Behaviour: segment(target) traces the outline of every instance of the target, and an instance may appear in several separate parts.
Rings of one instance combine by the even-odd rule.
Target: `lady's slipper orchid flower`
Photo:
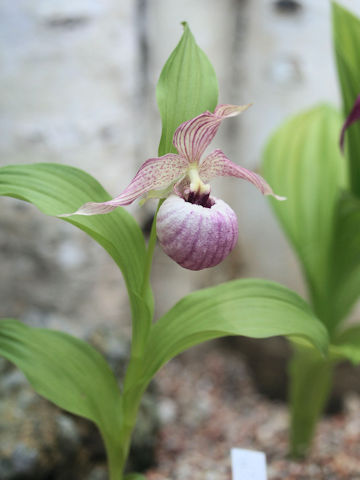
[[[235,246],[238,236],[238,227],[236,215],[226,203],[210,195],[209,180],[217,176],[232,176],[244,179],[252,183],[265,195],[272,195],[279,200],[285,199],[275,195],[270,187],[261,176],[231,162],[221,150],[215,150],[203,159],[201,157],[217,132],[222,120],[238,115],[250,106],[218,105],[213,113],[208,111],[180,125],[175,132],[172,142],[179,154],[167,154],[161,157],[148,159],[141,167],[130,184],[120,195],[109,201],[98,203],[88,202],[73,214],[91,215],[108,213],[119,206],[127,205],[146,193],[148,198],[167,198],[159,210],[157,218],[157,234],[161,245],[165,252],[180,265],[188,269],[197,270],[214,266],[221,262]]]

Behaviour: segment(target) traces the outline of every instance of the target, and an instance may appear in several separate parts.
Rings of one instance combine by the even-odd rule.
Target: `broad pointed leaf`
[[[270,202],[298,255],[303,267],[316,313],[323,321],[327,322],[329,303],[328,281],[329,273],[329,257],[331,248],[334,212],[340,189],[346,182],[346,164],[340,153],[338,141],[341,124],[341,118],[337,111],[327,105],[322,105],[296,116],[285,123],[271,138],[264,153],[264,175],[277,193],[287,197],[287,202]]]
[[[115,377],[105,360],[95,349],[85,342],[62,332],[37,328],[32,328],[12,319],[0,320],[0,355],[6,358],[13,363],[25,374],[35,391],[63,409],[91,420],[100,428],[104,435],[111,435],[119,424],[121,412],[120,392]]]
[[[289,369],[290,379],[290,410],[291,418],[290,441],[290,447],[292,456],[297,457],[301,457],[305,456],[309,448],[315,429],[317,421],[323,410],[326,403],[331,386],[332,381],[333,363],[328,359],[322,358],[316,350],[308,348],[297,348],[291,361]]]
[[[355,16],[343,7],[336,3],[333,3],[333,23],[334,45],[336,57],[338,73],[343,99],[343,108],[345,119],[350,113],[356,99],[360,93],[360,19]],[[356,122],[346,131],[345,138],[346,151],[349,159],[351,188],[354,194],[360,197],[360,122]]]
[[[31,203],[38,207],[43,213],[54,216],[74,211],[81,205],[87,201],[103,201],[110,198],[100,184],[91,176],[79,169],[64,165],[39,163],[30,165],[14,165],[0,168],[0,195],[14,197]],[[85,216],[76,216],[62,219],[78,227],[90,235],[111,255],[122,271],[128,288],[133,309],[138,301],[137,295],[140,295],[146,251],[144,238],[139,227],[131,215],[122,208],[119,208],[107,215]],[[149,290],[148,295],[148,302],[151,306],[151,294]]]
[[[301,337],[312,343],[323,352],[326,351],[328,339],[326,329],[315,316],[306,302],[295,293],[278,284],[262,280],[252,279],[250,280],[237,280],[214,287],[198,291],[183,298],[153,326],[149,339],[144,360],[144,381],[149,381],[158,369],[176,355],[191,347],[207,340],[230,335],[242,335],[254,338],[263,338],[280,335],[285,335]]]
[[[215,72],[205,53],[198,47],[188,25],[184,23],[184,32],[179,43],[168,59],[161,73],[156,92],[157,100],[162,120],[162,133],[159,148],[159,156],[176,151],[172,143],[174,132],[180,124],[208,110],[213,111],[217,103],[218,93],[218,86]]]

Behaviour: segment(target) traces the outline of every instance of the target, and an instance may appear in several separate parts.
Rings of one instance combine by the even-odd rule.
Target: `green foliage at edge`
[[[204,52],[198,47],[188,25],[184,22],[184,32],[180,41],[170,56],[162,70],[157,86],[156,94],[159,109],[162,120],[162,131],[159,149],[160,156],[170,152],[177,152],[172,143],[173,136],[177,127],[182,123],[208,110],[213,111],[217,103],[218,93],[218,86],[215,71]]]
[[[345,118],[349,115],[356,99],[360,93],[360,19],[355,16],[345,8],[334,2],[332,7],[333,15],[333,30],[335,54],[336,58],[338,74],[343,98],[343,108]],[[360,198],[360,122],[356,122],[347,130],[345,139],[346,151],[349,160],[350,174],[350,182],[352,191],[356,196]]]
[[[333,300],[331,303],[332,309],[329,313],[329,317],[331,321],[330,327],[333,331],[350,311],[351,308],[360,296],[360,199],[349,192],[343,192],[338,202],[335,214],[334,230],[330,264],[331,269],[330,274],[329,299]]]
[[[341,187],[346,186],[346,164],[339,151],[338,140],[342,120],[336,110],[326,104],[317,107],[293,117],[277,130],[270,140],[265,150],[263,167],[264,175],[276,192],[287,197],[285,202],[270,201],[275,212],[300,259],[307,281],[315,312],[324,323],[329,324],[333,298],[329,298],[330,258],[331,253],[335,211]]]
[[[288,197],[284,203],[272,202],[272,206],[294,247],[302,264],[308,283],[314,308],[319,317],[327,326],[336,344],[330,346],[330,355],[328,359],[321,358],[315,351],[297,351],[290,365],[291,451],[294,456],[302,456],[306,454],[315,429],[316,422],[324,406],[331,387],[333,363],[345,358],[357,363],[360,358],[360,345],[358,331],[351,331],[350,335],[336,335],[336,328],[359,296],[360,288],[360,206],[358,198],[345,191],[341,195],[341,189],[346,186],[346,164],[339,151],[338,142],[341,120],[337,112],[330,107],[323,105],[292,118],[274,134],[265,151],[264,173],[274,190]]]

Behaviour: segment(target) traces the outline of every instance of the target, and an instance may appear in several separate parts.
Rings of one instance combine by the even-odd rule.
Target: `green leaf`
[[[24,200],[35,205],[45,214],[54,216],[74,211],[85,202],[92,201],[98,202],[107,200],[111,197],[94,178],[81,170],[68,166],[57,164],[44,164],[40,163],[29,165],[13,165],[0,168],[0,194]],[[128,289],[133,310],[138,302],[142,283],[146,252],[144,238],[138,225],[131,215],[120,207],[106,215],[68,217],[63,219],[83,230],[93,238],[110,254],[122,271]],[[147,300],[150,306],[152,297],[149,289]]]
[[[335,327],[349,312],[351,308],[360,296],[360,199],[345,191],[339,200],[336,211],[333,242],[331,260],[331,282],[329,292],[329,297],[333,299],[331,314],[331,328]]]
[[[124,480],[146,480],[146,479],[143,475],[134,473],[133,473],[125,476]]]
[[[334,341],[334,345],[331,345],[331,350],[334,354],[346,359],[350,361],[355,365],[360,365],[360,326],[358,325],[356,326],[350,327],[339,334]]]
[[[184,32],[179,43],[168,59],[161,73],[156,90],[157,101],[162,121],[162,133],[159,148],[159,156],[176,151],[172,143],[173,136],[176,129],[180,124],[208,110],[213,111],[217,103],[218,93],[218,86],[215,72],[205,53],[198,47],[187,23],[183,23],[184,27]]]
[[[302,348],[296,350],[291,361],[289,370],[290,378],[290,406],[291,422],[290,443],[291,455],[295,457],[302,457],[306,455],[313,437],[317,421],[325,406],[331,386],[332,381],[333,363],[329,360],[322,358],[316,350],[308,348]]]
[[[233,281],[218,286],[198,291],[183,298],[152,327],[143,363],[144,367],[143,380],[148,382],[159,368],[176,355],[189,348],[204,341],[228,335],[242,335],[254,338],[262,338],[280,335],[288,335],[302,337],[313,344],[323,352],[327,349],[328,338],[326,329],[314,315],[307,303],[295,293],[278,284],[264,280],[251,279]]]
[[[110,435],[119,423],[121,412],[120,392],[115,377],[104,359],[95,349],[85,342],[62,332],[29,327],[14,319],[5,319],[0,321],[0,354],[16,365],[25,375],[36,392],[62,408],[70,412],[92,420],[105,435]]]
[[[360,19],[356,17],[346,9],[336,3],[333,3],[333,26],[334,44],[338,73],[343,99],[343,108],[345,117],[347,117],[351,111],[355,101],[360,92]],[[351,188],[354,194],[360,197],[360,122],[355,122],[347,131],[345,140],[347,156],[349,160]]]
[[[314,309],[323,322],[327,322],[328,311],[330,307],[328,290],[329,266],[329,258],[332,240],[334,212],[340,189],[345,184],[346,172],[346,164],[339,151],[338,140],[341,123],[340,114],[330,106],[322,105],[289,119],[271,138],[264,153],[264,176],[276,192],[287,197],[285,202],[270,201],[277,216],[300,259],[307,281]]]

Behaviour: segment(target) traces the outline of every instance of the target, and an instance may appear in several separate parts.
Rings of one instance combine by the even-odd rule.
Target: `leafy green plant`
[[[334,41],[338,70],[344,105],[345,123],[341,114],[331,106],[321,105],[288,120],[272,137],[266,147],[263,166],[265,175],[275,189],[288,196],[288,201],[283,203],[271,202],[274,210],[299,259],[304,274],[313,311],[326,327],[331,341],[328,356],[322,357],[312,348],[296,347],[290,366],[291,451],[294,456],[301,456],[305,454],[312,438],[317,420],[325,405],[329,394],[334,366],[340,361],[349,360],[355,364],[360,363],[360,326],[346,327],[344,322],[360,294],[360,123],[356,121],[356,100],[360,92],[360,20],[345,9],[334,3],[333,8]],[[346,159],[341,153],[339,139],[342,124],[344,124],[342,136],[346,146]]]
[[[244,335],[255,338],[283,335],[291,336],[298,344],[313,345],[324,356],[327,350],[328,336],[326,329],[305,301],[293,292],[276,283],[255,279],[234,281],[192,293],[181,300],[162,317],[153,323],[154,311],[150,275],[153,253],[156,241],[156,216],[147,246],[137,222],[119,204],[126,205],[145,192],[150,197],[167,197],[175,185],[179,195],[159,200],[158,213],[176,197],[201,219],[195,234],[209,242],[209,248],[214,248],[212,260],[205,254],[199,263],[192,257],[188,268],[203,268],[218,263],[231,250],[237,239],[236,216],[226,204],[210,196],[209,178],[216,175],[229,175],[247,179],[263,193],[273,195],[272,190],[260,176],[230,162],[219,149],[200,162],[203,146],[211,141],[223,119],[238,114],[246,108],[227,105],[217,106],[217,82],[213,67],[196,43],[186,23],[182,39],[163,68],[157,88],[157,97],[163,126],[159,149],[161,157],[146,161],[134,179],[121,195],[112,200],[99,183],[85,172],[69,166],[54,164],[15,165],[0,168],[0,194],[23,200],[37,206],[43,213],[61,218],[86,232],[108,252],[122,272],[128,289],[132,318],[132,347],[125,377],[120,387],[106,362],[95,349],[83,341],[61,332],[29,327],[14,319],[3,319],[0,323],[0,353],[20,368],[38,393],[65,410],[89,419],[97,425],[105,443],[111,480],[142,480],[141,474],[124,474],[133,430],[142,396],[152,378],[165,363],[181,352],[201,342],[226,335]],[[185,241],[180,230],[174,232],[172,224],[167,226],[164,214],[161,228],[164,250],[174,243],[165,236],[171,233],[178,245]],[[209,229],[214,218],[202,221],[209,212],[216,212],[217,231],[213,234]],[[181,264],[180,253],[166,252]],[[179,154],[173,153],[175,144]],[[194,129],[202,135],[196,137]]]

